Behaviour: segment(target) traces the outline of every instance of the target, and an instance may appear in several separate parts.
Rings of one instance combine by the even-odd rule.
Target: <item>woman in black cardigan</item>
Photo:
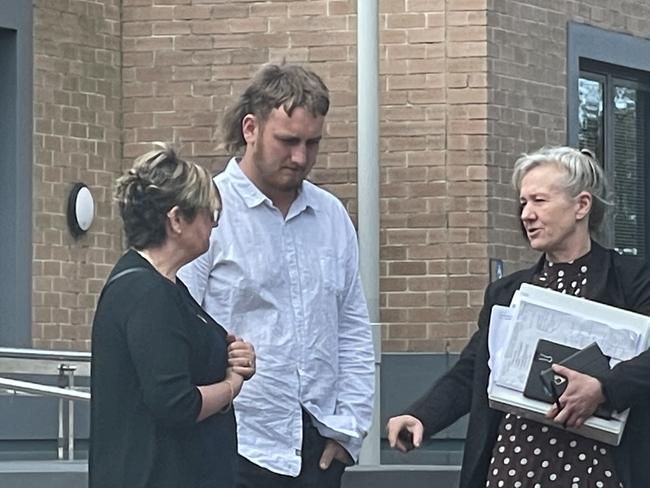
[[[488,406],[487,385],[489,376],[487,343],[490,311],[493,305],[509,305],[514,292],[524,283],[532,283],[648,315],[650,311],[650,269],[641,259],[621,256],[596,244],[590,236],[602,221],[607,202],[606,184],[602,170],[591,155],[569,148],[546,148],[518,160],[514,168],[513,183],[520,196],[522,224],[531,247],[544,253],[533,268],[514,273],[488,286],[479,319],[479,328],[463,351],[457,364],[433,385],[431,389],[402,415],[390,419],[387,426],[390,445],[403,451],[421,443],[423,435],[431,435],[446,427],[468,412],[470,416],[461,473],[460,488],[508,487],[523,488],[561,487],[638,488],[647,487],[650,476],[650,352],[620,363],[607,374],[596,378],[554,365],[554,370],[568,378],[567,389],[560,399],[562,410],[551,407],[547,415],[558,424],[555,428],[494,410]],[[612,447],[566,431],[560,426],[578,427],[605,401],[618,410],[631,409],[620,447]]]
[[[221,202],[210,175],[204,168],[178,158],[170,147],[162,145],[161,149],[150,152],[137,159],[132,169],[118,180],[116,192],[129,249],[116,264],[102,292],[96,312],[92,330],[91,429],[89,476],[90,488],[230,488],[234,486],[237,447],[235,419],[231,406],[244,381],[255,373],[255,355],[251,345],[230,335],[197,305],[182,282],[176,278],[176,270],[208,250],[210,232],[217,223]]]

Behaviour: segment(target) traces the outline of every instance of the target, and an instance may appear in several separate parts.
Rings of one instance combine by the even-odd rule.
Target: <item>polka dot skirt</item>
[[[601,443],[558,428],[550,427],[508,413],[500,424],[485,487],[542,488],[558,487],[565,488],[623,488],[616,474],[611,447]],[[571,263],[554,263],[546,261],[542,270],[531,280],[534,284],[577,296],[587,296],[589,259],[590,253]]]
[[[487,478],[486,487],[543,488],[551,487],[566,488],[619,488],[623,487],[616,475],[610,446],[577,435],[569,432],[540,424],[508,413],[500,425]]]

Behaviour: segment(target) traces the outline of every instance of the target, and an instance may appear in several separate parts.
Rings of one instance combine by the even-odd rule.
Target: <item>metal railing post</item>
[[[64,450],[63,415],[63,399],[59,397],[58,402],[58,425],[57,448],[57,460],[64,460],[63,454]]]
[[[75,444],[74,433],[75,429],[74,422],[74,400],[68,400],[68,459],[73,461],[74,457],[74,442]],[[68,370],[68,377],[69,379],[68,388],[73,389],[74,387],[74,372],[76,369],[76,367],[70,367]]]
[[[63,423],[63,399],[59,399],[59,445],[58,449],[59,453],[59,459],[63,459],[63,451],[67,439],[67,450],[68,452],[67,459],[74,460],[74,401],[70,399],[68,402],[67,436],[65,435]],[[73,365],[63,363],[59,365],[59,380],[60,386],[69,389],[73,389],[74,385],[74,373],[77,368]]]
[[[67,443],[67,458],[73,461],[75,454],[75,421],[74,416],[75,410],[74,401],[80,401],[89,402],[91,397],[89,392],[75,390],[75,372],[86,376],[90,376],[91,353],[79,351],[64,351],[0,347],[0,391],[13,392],[14,395],[19,394],[32,395],[58,398],[58,408],[57,459],[64,460]],[[46,384],[19,380],[5,377],[5,374],[16,374],[47,375],[58,374],[58,386],[53,386]],[[67,399],[68,405],[68,418],[66,423],[64,417],[64,403]]]

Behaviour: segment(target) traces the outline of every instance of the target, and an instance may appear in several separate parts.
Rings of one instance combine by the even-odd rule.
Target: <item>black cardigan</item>
[[[484,304],[479,316],[479,327],[463,351],[456,365],[433,385],[431,389],[405,412],[421,420],[424,426],[426,435],[432,435],[451,424],[466,413],[470,414],[461,472],[460,488],[484,488],[495,439],[503,413],[488,407],[487,387],[489,374],[487,339],[492,305],[509,305],[514,292],[524,283],[528,283],[543,264],[543,256],[535,266],[509,275],[489,285],[485,293]],[[650,478],[650,350],[631,360],[620,363],[606,376],[599,377],[607,398],[617,410],[632,408],[621,443],[614,451],[618,475],[626,488],[645,488]],[[607,250],[592,241],[592,258],[590,262],[590,277],[587,298],[650,316],[650,268],[640,259],[621,256],[613,250]]]
[[[131,249],[118,262],[110,276],[129,268],[138,267],[147,271],[122,275],[106,288],[96,311],[92,332],[91,429],[89,468],[90,488],[158,488],[233,487],[236,466],[236,426],[233,412],[213,415],[200,423],[196,422],[203,401],[196,386],[220,381],[224,378],[227,365],[226,332],[201,310],[180,280],[175,284],[163,277],[140,255]]]

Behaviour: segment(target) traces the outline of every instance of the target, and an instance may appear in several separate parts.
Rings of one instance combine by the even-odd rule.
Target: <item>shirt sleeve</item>
[[[353,417],[359,437],[339,441],[356,461],[358,457],[363,440],[366,435],[372,420],[375,383],[374,371],[375,365],[372,331],[370,325],[367,307],[360,280],[358,261],[358,247],[355,231],[346,213],[344,223],[346,227],[347,241],[346,249],[348,254],[345,265],[346,271],[345,285],[339,311],[339,370],[338,391],[336,415]]]
[[[152,283],[150,287],[143,295],[141,301],[130,313],[126,323],[126,340],[142,392],[143,401],[152,414],[160,421],[173,427],[189,427],[195,423],[202,405],[200,392],[192,382],[190,370],[191,344],[189,337],[189,329],[186,325],[188,319],[184,314],[184,309],[178,298],[172,295],[174,290],[162,283]]]

